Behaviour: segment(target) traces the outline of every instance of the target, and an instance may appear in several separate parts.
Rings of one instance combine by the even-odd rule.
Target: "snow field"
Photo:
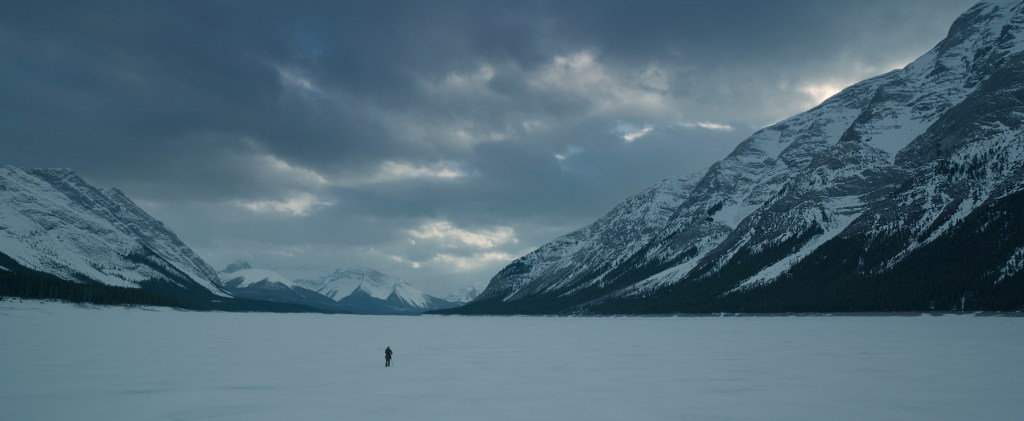
[[[1018,420],[1022,412],[1024,318],[955,316],[879,317],[724,317],[576,318],[301,315],[180,312],[164,309],[85,308],[53,303],[0,301],[0,420],[398,420],[912,420]],[[383,347],[395,350],[394,368],[384,368]]]

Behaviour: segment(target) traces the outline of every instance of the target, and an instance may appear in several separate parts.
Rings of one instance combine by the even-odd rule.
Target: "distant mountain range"
[[[244,262],[236,262],[220,273],[220,285],[234,296],[256,300],[289,303],[307,306],[316,309],[331,312],[350,312],[335,301],[315,291],[299,286],[276,272],[262,269],[254,269]]]
[[[219,274],[198,256],[162,223],[146,213],[117,189],[97,189],[68,169],[25,169],[5,165],[0,170],[0,295],[33,298],[50,298],[109,304],[136,304],[169,305],[184,308],[230,310],[351,312],[381,314],[418,314],[428,310],[449,308],[457,305],[425,294],[412,285],[368,268],[342,270],[314,279],[293,280],[273,271],[253,268],[246,262],[235,262]]]
[[[228,291],[240,297],[305,305],[324,310],[335,310],[363,314],[418,314],[426,311],[451,308],[458,305],[423,293],[412,284],[369,268],[341,269],[314,279],[290,279],[274,271],[262,269],[253,269],[245,260],[231,263],[220,275],[220,284]]]
[[[477,285],[467,285],[462,287],[461,287],[449,294],[444,300],[452,303],[461,305],[469,302],[478,296],[480,292],[483,288]]]
[[[1024,5],[1021,1],[981,1],[957,19],[939,45],[904,68],[852,85],[815,108],[754,133],[723,160],[698,176],[667,180],[623,202],[593,224],[554,240],[503,268],[475,300],[451,313],[478,314],[613,314],[751,312],[1021,310],[1024,306]]]

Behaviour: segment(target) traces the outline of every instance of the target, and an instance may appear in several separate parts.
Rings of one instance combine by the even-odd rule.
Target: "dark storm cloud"
[[[7,2],[0,5],[0,131],[4,163],[30,167],[71,167],[99,185],[121,187],[214,262],[247,255],[273,266],[366,264],[413,279],[483,280],[507,258],[591,221],[621,200],[664,178],[681,176],[713,163],[755,129],[807,108],[835,89],[904,64],[934,45],[971,1],[953,0],[864,1],[642,1],[254,2],[208,1],[128,2]]]
[[[548,97],[523,89],[522,74],[548,64],[553,56],[592,49],[608,67],[625,72],[652,63],[714,71],[721,67],[757,69],[749,73],[798,71],[808,63],[833,62],[840,66],[848,48],[868,56],[886,56],[863,46],[893,36],[905,37],[906,19],[945,25],[934,2],[882,2],[880,8],[842,2],[779,3],[775,2],[616,2],[489,3],[474,1],[441,5],[428,2],[324,2],[291,7],[280,3],[199,2],[62,4],[30,3],[10,4],[4,18],[4,48],[12,65],[5,80],[12,134],[40,143],[66,143],[75,138],[75,155],[87,154],[89,148],[146,149],[154,142],[177,142],[177,136],[206,132],[250,136],[277,153],[315,165],[385,156],[404,149],[410,155],[426,152],[392,136],[379,116],[367,115],[367,108],[383,113],[409,113],[423,120],[465,118],[498,128],[534,109],[549,115],[577,111],[585,105],[564,96]],[[494,63],[499,72],[490,89],[501,99],[452,98],[422,89],[421,80],[441,81],[451,73],[472,74],[480,63]],[[282,88],[281,69],[295,72],[336,98],[303,98]],[[697,94],[692,78],[675,85],[681,94]],[[912,52],[894,51],[899,60]]]

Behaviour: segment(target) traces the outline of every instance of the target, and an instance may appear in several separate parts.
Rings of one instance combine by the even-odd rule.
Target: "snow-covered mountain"
[[[299,279],[292,281],[292,285],[314,291],[336,302],[349,311],[357,313],[380,314],[416,314],[431,310],[451,308],[454,304],[426,294],[418,289],[412,284],[370,268],[362,267],[340,269],[315,279]]]
[[[340,304],[354,312],[373,314],[418,314],[426,311],[453,308],[457,305],[429,295],[418,289],[410,283],[403,281],[388,283],[379,279],[370,278],[364,281],[351,293],[337,300]]]
[[[591,225],[553,241],[502,269],[474,301],[455,311],[471,313],[644,313],[734,311],[856,311],[984,309],[1021,309],[1024,303],[1024,78],[1024,2],[996,0],[979,2],[956,20],[944,40],[908,66],[853,85],[813,109],[756,132],[700,177],[665,181],[623,203]]]
[[[477,285],[468,285],[461,287],[449,294],[444,300],[455,304],[463,304],[471,301],[478,296],[481,289],[483,288]]]
[[[398,308],[419,312],[438,309],[445,309],[454,307],[457,305],[448,301],[427,294],[418,289],[410,283],[402,281],[394,285],[391,292],[385,300],[390,304]]]
[[[243,269],[237,269],[228,273],[229,268],[221,273],[221,281],[224,285],[230,283],[236,288],[247,288],[261,282],[276,283],[286,286],[291,286],[291,281],[286,278],[282,275],[270,270],[249,268]]]
[[[94,282],[119,287],[151,289],[183,297],[231,297],[219,287],[217,273],[160,222],[146,213],[117,189],[97,189],[68,169],[25,169],[5,165],[0,170],[0,254],[8,271],[49,274],[64,280],[79,282]]]
[[[303,305],[324,311],[337,312],[345,311],[337,302],[315,291],[302,287],[286,277],[272,270],[252,268],[247,261],[236,261],[226,267],[224,271],[219,273],[219,282],[223,288],[238,297],[255,300],[279,302]]]
[[[362,289],[370,295],[382,299],[386,299],[391,290],[392,286],[401,281],[396,278],[373,269],[365,267],[352,267],[354,268],[338,269],[329,274],[323,275],[316,279],[301,279],[296,281],[300,284],[314,290],[336,301],[340,300],[353,292],[358,288]]]

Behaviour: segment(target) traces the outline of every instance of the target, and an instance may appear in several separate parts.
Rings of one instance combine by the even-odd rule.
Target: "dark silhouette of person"
[[[385,358],[386,362],[385,366],[390,368],[391,364],[391,361],[393,353],[393,352],[388,345],[385,350]]]

